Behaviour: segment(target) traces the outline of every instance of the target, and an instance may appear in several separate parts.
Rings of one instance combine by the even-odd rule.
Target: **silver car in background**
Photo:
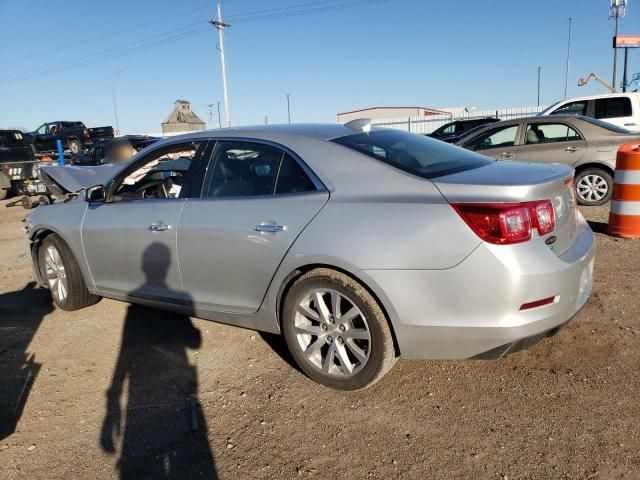
[[[589,206],[600,205],[610,200],[612,193],[617,150],[622,144],[640,141],[640,135],[603,121],[583,116],[569,115],[555,115],[551,116],[539,116],[503,121],[475,130],[457,142],[458,145],[496,159],[529,162],[552,163],[561,163],[572,166],[575,170],[575,184],[577,199],[580,204]]]
[[[67,201],[36,209],[25,219],[35,276],[40,285],[50,289],[55,304],[66,311],[86,307],[105,297],[162,308],[251,329],[282,334],[294,359],[309,377],[329,387],[351,390],[365,388],[380,378],[400,357],[426,359],[497,358],[557,331],[583,307],[591,291],[595,236],[576,208],[570,167],[553,164],[538,165],[495,161],[466,150],[411,133],[371,127],[366,121],[355,121],[345,125],[297,125],[249,127],[200,132],[163,140],[141,151],[127,165],[90,168],[54,167],[42,170],[45,181]]]

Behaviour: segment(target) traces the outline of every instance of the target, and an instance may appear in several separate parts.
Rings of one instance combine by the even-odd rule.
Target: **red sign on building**
[[[640,48],[640,35],[618,35],[613,37],[613,44],[614,48]]]

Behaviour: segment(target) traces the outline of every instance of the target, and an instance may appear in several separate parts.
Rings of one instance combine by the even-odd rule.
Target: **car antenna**
[[[355,119],[345,123],[344,126],[348,128],[361,131],[365,133],[369,133],[371,131],[372,123],[371,119],[365,118],[361,118],[359,119]]]

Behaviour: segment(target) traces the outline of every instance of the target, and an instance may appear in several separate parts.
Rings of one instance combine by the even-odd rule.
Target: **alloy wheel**
[[[578,197],[585,202],[596,202],[605,198],[609,189],[606,179],[599,175],[595,174],[584,175],[577,183],[576,188]]]
[[[59,252],[52,244],[46,247],[45,256],[45,272],[48,285],[51,292],[58,303],[63,303],[68,294],[68,283],[64,264]]]
[[[295,315],[294,328],[298,344],[307,360],[314,366],[325,374],[340,377],[351,376],[362,370],[368,361],[371,350],[371,333],[365,316],[352,300],[343,294],[331,289],[312,289],[298,304]]]

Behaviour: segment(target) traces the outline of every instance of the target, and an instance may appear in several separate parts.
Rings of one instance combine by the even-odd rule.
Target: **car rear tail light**
[[[89,138],[90,136],[89,131],[85,129],[83,132],[83,137],[85,138]]]
[[[537,230],[539,235],[545,235],[555,230],[555,215],[552,203],[548,200],[517,203],[452,203],[453,207],[469,227],[483,240],[495,244],[512,244],[524,242],[531,239],[533,227]]]
[[[532,206],[532,217],[534,220],[534,225],[537,229],[540,236],[545,235],[552,232],[555,227],[555,212],[552,203],[548,200],[543,200],[545,201],[535,202]]]

